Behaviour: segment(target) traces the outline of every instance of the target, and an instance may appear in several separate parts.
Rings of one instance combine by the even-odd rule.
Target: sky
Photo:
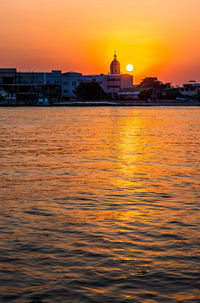
[[[186,83],[190,80],[200,81],[200,0],[73,0],[0,0],[0,67],[15,67],[20,71],[39,71],[62,70],[63,72],[72,71],[82,72],[84,74],[93,74],[108,73],[110,63],[113,58],[114,51],[116,51],[121,67],[121,72],[126,73],[126,65],[131,64],[135,67],[131,73],[134,77],[134,82],[139,83],[142,78],[149,76],[157,76],[161,81],[179,84]]]

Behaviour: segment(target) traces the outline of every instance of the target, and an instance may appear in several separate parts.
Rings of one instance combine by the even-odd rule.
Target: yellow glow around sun
[[[131,71],[133,71],[133,65],[132,64],[128,64],[126,67],[126,70],[130,72]]]

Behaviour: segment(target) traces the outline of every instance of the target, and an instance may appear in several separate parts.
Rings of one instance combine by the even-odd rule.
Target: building
[[[114,54],[114,58],[110,65],[110,74],[114,75],[119,74],[120,74],[120,63],[118,62],[116,52]]]
[[[110,73],[108,74],[90,75],[84,75],[80,73],[74,72],[70,72],[64,73],[63,72],[61,81],[62,89],[62,95],[64,98],[71,99],[75,98],[75,91],[76,87],[81,83],[79,82],[87,82],[96,81],[101,86],[104,91],[114,97],[118,96],[118,94],[122,89],[127,88],[132,88],[133,86],[133,76],[128,74],[121,74],[120,71],[120,65],[115,52],[114,57],[114,58],[110,65]]]
[[[13,84],[15,84],[15,81],[17,72],[16,68],[0,68],[0,85]]]
[[[114,58],[110,65],[110,72],[109,74],[91,75],[82,75],[82,81],[94,81],[98,82],[105,92],[113,96],[113,97],[117,96],[120,91],[125,88],[132,88],[133,86],[133,76],[128,74],[121,74],[120,71],[120,64],[118,60],[117,61],[117,56],[115,52],[114,57]]]
[[[73,72],[66,72],[68,73],[64,73],[63,72],[61,81],[62,89],[62,96],[65,98],[70,98],[75,97],[75,90],[78,85],[79,85],[82,80],[82,75],[81,73]]]
[[[48,85],[46,84],[53,85],[61,85],[61,81],[62,73],[60,70],[53,70],[50,72],[17,72],[16,75],[16,84],[27,84],[32,85],[30,84],[37,85]]]
[[[26,105],[35,104],[39,98],[46,97],[52,102],[61,98],[61,81],[62,73],[61,71],[43,72],[19,72],[14,68],[12,69],[0,69],[0,90],[5,92],[9,95],[9,100],[13,100],[17,102],[17,104],[22,104]]]
[[[75,99],[76,95],[76,88],[81,82],[85,82],[96,81],[102,88],[106,93],[113,97],[117,97],[119,92],[124,89],[131,88],[133,87],[133,76],[128,74],[122,74],[120,70],[120,64],[115,53],[112,61],[110,65],[110,71],[108,74],[90,75],[83,75],[82,73],[72,72],[68,72],[64,73],[60,70],[53,70],[50,72],[19,72],[14,68],[0,68],[0,89],[7,91],[10,94],[15,96],[16,95],[19,100],[27,100],[31,98],[35,100],[39,97],[48,97],[60,99]]]
[[[200,93],[200,83],[197,83],[194,81],[195,82],[191,81],[194,83],[183,84],[183,88],[182,86],[179,90],[182,96],[187,97],[195,97],[199,95]]]

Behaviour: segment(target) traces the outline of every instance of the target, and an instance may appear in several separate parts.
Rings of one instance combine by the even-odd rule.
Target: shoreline
[[[89,101],[65,102],[61,102],[50,104],[4,104],[0,104],[0,107],[64,107],[62,106],[71,107],[77,107],[92,106],[90,107],[99,106],[134,106],[132,107],[140,106],[144,106],[148,107],[153,106],[200,106],[200,101],[182,101],[182,102],[174,100],[166,102],[167,101],[159,102],[147,102],[143,101],[137,102],[126,101],[122,101],[116,100],[118,101]]]

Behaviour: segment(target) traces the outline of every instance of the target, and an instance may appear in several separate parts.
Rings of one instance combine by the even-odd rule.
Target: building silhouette
[[[82,82],[88,82],[95,81],[101,86],[105,93],[109,94],[112,97],[117,97],[120,91],[125,88],[129,88],[133,87],[133,76],[128,74],[124,74],[120,73],[120,64],[117,58],[116,51],[114,57],[110,65],[110,73],[106,74],[86,75],[81,74],[83,73],[71,72],[64,72],[64,73],[60,70],[54,70],[50,72],[21,72],[14,68],[0,68],[0,89],[6,90],[9,94],[14,95],[18,95],[18,99],[30,99],[31,94],[33,101],[39,97],[44,96],[53,98],[57,98],[72,99],[76,97],[76,87]]]
[[[110,67],[110,74],[120,74],[120,64],[118,60],[117,61],[117,57],[116,52],[115,52],[113,61],[111,62]]]

